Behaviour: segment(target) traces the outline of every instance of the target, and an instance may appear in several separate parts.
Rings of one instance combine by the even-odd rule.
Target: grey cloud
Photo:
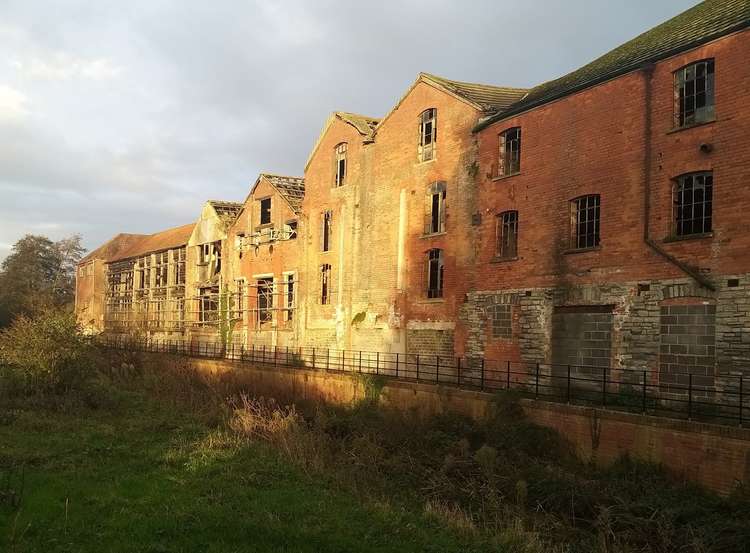
[[[0,84],[24,95],[24,116],[0,122],[0,259],[24,232],[44,232],[55,238],[81,231],[88,247],[94,247],[118,232],[148,232],[192,221],[207,198],[242,200],[260,170],[300,175],[307,156],[330,111],[339,109],[381,116],[389,110],[421,70],[457,79],[515,86],[532,85],[564,73],[694,4],[693,0],[610,2],[587,0],[510,2],[506,0],[345,2],[293,0],[274,2],[241,0],[217,2],[147,0],[119,3],[60,0],[51,6],[23,0],[9,0],[0,4]]]

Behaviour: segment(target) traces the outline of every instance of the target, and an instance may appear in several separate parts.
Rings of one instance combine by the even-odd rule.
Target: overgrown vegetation
[[[60,328],[75,332],[71,326],[25,320],[9,331],[47,337],[31,339],[23,346],[37,349],[32,366],[71,367],[81,358],[82,374],[76,385],[50,384],[44,398],[86,396],[95,388],[99,401],[45,402],[24,392],[0,406],[0,533],[16,551],[213,551],[459,551],[624,553],[629,552],[750,552],[750,499],[740,494],[725,500],[669,479],[657,469],[625,459],[607,471],[579,463],[554,432],[529,424],[512,396],[498,396],[493,416],[481,423],[457,416],[426,417],[378,408],[379,382],[362,382],[367,400],[348,407],[301,402],[278,391],[252,389],[240,371],[211,377],[192,370],[185,359],[117,351],[97,352],[95,371],[88,343],[50,355],[43,348],[57,348]],[[16,375],[24,358],[9,356]],[[251,539],[245,530],[249,519],[255,537]],[[137,545],[126,548],[122,535]],[[57,371],[28,370],[32,373],[53,374]],[[49,382],[70,382],[61,376]]]

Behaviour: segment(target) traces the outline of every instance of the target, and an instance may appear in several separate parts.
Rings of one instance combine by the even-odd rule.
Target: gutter
[[[714,284],[697,270],[668,253],[650,237],[650,210],[652,155],[651,150],[651,135],[652,119],[651,115],[652,79],[654,64],[649,64],[642,68],[644,79],[645,96],[644,101],[645,112],[644,119],[644,190],[643,239],[646,245],[653,251],[696,281],[701,286],[712,291],[716,290]]]

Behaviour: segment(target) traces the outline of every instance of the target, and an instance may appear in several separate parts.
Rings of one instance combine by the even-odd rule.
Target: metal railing
[[[748,421],[750,410],[746,378],[739,375],[721,375],[711,376],[692,374],[668,375],[674,382],[665,382],[665,376],[653,371],[622,368],[503,361],[474,357],[458,357],[305,347],[223,345],[219,343],[160,340],[138,340],[111,336],[98,338],[103,347],[205,358],[227,360],[241,364],[278,368],[309,369],[373,375],[413,382],[456,386],[461,388],[491,392],[503,390],[516,392],[524,397],[560,403],[602,407],[607,409],[741,426]]]

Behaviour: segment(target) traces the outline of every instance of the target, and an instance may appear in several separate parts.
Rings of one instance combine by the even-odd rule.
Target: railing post
[[[379,375],[379,365],[380,351],[376,352],[376,375]]]
[[[458,376],[458,385],[461,386],[461,358],[460,356],[456,358],[456,364]]]
[[[480,373],[480,389],[483,390],[485,389],[485,360],[483,356],[481,360]]]
[[[274,346],[274,368],[277,369],[278,367],[278,347],[276,346]]]
[[[419,354],[416,354],[416,377],[417,381],[419,381],[420,363],[420,358]]]
[[[317,348],[313,347],[312,356],[312,366],[314,370],[316,367],[316,349]]]
[[[359,372],[362,373],[362,352],[360,349],[358,358],[359,356],[358,364]]]
[[[342,359],[341,370],[344,371],[345,371],[345,354],[346,350],[342,349]]]
[[[328,371],[330,366],[330,348],[326,348],[326,371]]]
[[[266,346],[267,345],[263,344],[262,349],[262,364],[265,365],[266,363]]]
[[[508,360],[506,366],[506,390],[510,390],[510,374],[511,364],[510,360]]]
[[[606,368],[603,368],[602,371],[603,382],[602,399],[602,406],[606,406],[607,388],[607,383]]]
[[[566,402],[570,404],[571,394],[571,366],[567,364],[567,383]]]
[[[539,362],[536,363],[535,384],[535,399],[538,399],[539,393],[539,380],[540,366]]]
[[[398,378],[399,374],[399,352],[397,352],[396,355],[396,378]]]
[[[689,376],[689,380],[688,393],[689,391],[688,400],[688,420],[692,420],[692,373],[690,373]]]
[[[440,360],[440,356],[438,355],[436,355],[436,383],[439,383],[439,378]]]
[[[647,386],[646,381],[647,377],[647,373],[644,369],[643,373],[642,392],[642,411],[644,415],[647,411]]]

